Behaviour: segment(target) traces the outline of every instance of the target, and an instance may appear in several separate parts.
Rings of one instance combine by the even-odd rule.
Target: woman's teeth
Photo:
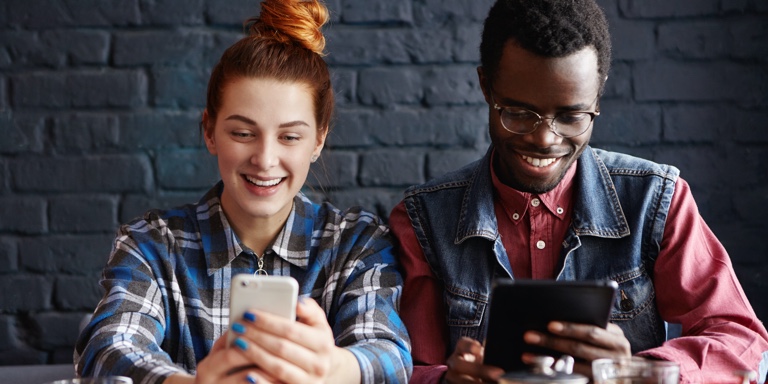
[[[282,181],[282,178],[278,178],[270,180],[264,181],[260,180],[247,176],[246,175],[246,179],[251,183],[258,186],[264,187],[268,187],[276,185]]]
[[[548,166],[557,160],[557,158],[545,158],[547,159],[534,158],[526,156],[522,156],[523,159],[530,164],[536,167],[546,167]]]

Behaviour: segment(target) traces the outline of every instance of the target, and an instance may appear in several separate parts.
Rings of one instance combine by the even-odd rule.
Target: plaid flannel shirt
[[[254,273],[257,268],[257,256],[240,243],[222,211],[219,198],[223,185],[219,183],[197,203],[166,211],[152,210],[120,228],[101,282],[106,292],[77,342],[74,356],[78,373],[84,376],[121,375],[132,377],[136,384],[159,383],[172,374],[184,371],[194,374],[197,362],[207,355],[215,342],[228,328],[230,280],[238,273]],[[412,370],[409,341],[406,329],[397,312],[402,288],[402,278],[396,268],[388,229],[372,214],[355,208],[342,212],[327,204],[314,204],[301,193],[294,200],[294,206],[284,227],[264,256],[264,268],[271,275],[291,275],[299,282],[301,296],[315,299],[325,311],[337,345],[346,348],[357,357],[364,383],[407,382]]]

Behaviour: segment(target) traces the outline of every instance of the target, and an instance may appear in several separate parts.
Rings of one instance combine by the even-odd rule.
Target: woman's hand
[[[558,351],[571,356],[577,361],[573,371],[592,378],[591,361],[600,358],[615,358],[631,356],[631,347],[623,332],[617,325],[610,323],[606,329],[591,325],[561,322],[550,322],[547,330],[552,334],[544,334],[537,332],[529,331],[524,334],[524,339],[527,343],[544,347]]]
[[[235,348],[248,363],[259,367],[259,371],[254,373],[259,379],[259,383],[283,382],[288,383],[327,383],[360,382],[359,363],[352,353],[335,345],[332,331],[325,317],[325,313],[315,301],[310,299],[301,299],[297,307],[297,321],[293,322],[264,312],[254,311],[247,313],[243,321],[232,325],[229,330],[238,333],[238,337],[235,341]]]
[[[447,361],[448,370],[445,376],[445,382],[450,383],[478,383],[491,382],[495,383],[504,373],[502,369],[498,367],[483,365],[484,347],[477,341],[467,337],[463,337],[458,341],[454,351]]]

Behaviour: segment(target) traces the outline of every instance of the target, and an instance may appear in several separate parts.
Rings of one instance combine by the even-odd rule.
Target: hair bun
[[[261,12],[259,17],[250,19],[253,23],[250,27],[249,33],[266,37],[271,37],[283,43],[295,43],[323,56],[325,45],[325,38],[321,31],[321,27],[328,21],[329,17],[327,8],[317,0],[264,0],[261,4]]]

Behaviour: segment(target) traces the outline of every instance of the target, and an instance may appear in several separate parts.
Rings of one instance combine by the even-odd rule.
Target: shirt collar
[[[230,264],[237,257],[244,253],[245,248],[229,223],[224,213],[221,205],[220,196],[224,186],[221,180],[202,197],[198,204],[196,214],[206,262],[208,275],[210,275]],[[304,269],[308,267],[308,262],[311,239],[307,234],[312,234],[316,213],[313,203],[300,192],[294,199],[293,207],[285,224],[270,247],[264,253],[272,253],[288,262]]]
[[[517,224],[525,215],[530,204],[535,195],[551,214],[561,219],[565,218],[565,214],[570,209],[573,189],[573,182],[577,167],[578,160],[571,165],[562,179],[554,189],[542,194],[534,194],[517,190],[502,183],[499,179],[493,166],[493,157],[497,155],[494,150],[491,154],[492,158],[489,165],[493,186],[496,193],[495,195],[504,208],[508,212],[510,220]],[[517,212],[517,216],[513,215]]]

